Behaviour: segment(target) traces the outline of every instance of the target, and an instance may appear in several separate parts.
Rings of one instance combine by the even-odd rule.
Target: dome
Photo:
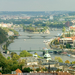
[[[45,57],[50,57],[52,56],[48,53],[43,56]]]
[[[37,55],[35,54],[33,54],[33,57],[37,57]]]
[[[45,59],[47,60],[51,60],[51,55],[48,53],[47,52],[44,56]]]

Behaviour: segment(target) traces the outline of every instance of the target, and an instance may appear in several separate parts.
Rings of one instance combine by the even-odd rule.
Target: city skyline
[[[75,11],[75,10],[74,6],[75,6],[74,4],[75,2],[75,0],[11,0],[13,1],[9,0],[1,0],[0,3],[0,11]]]

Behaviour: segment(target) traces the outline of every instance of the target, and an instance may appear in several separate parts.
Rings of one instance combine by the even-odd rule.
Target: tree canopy
[[[62,32],[65,32],[66,30],[65,26],[64,28],[63,26]]]
[[[55,57],[55,60],[58,62],[63,62],[63,61],[61,57]]]
[[[65,63],[70,64],[70,61],[68,60],[66,60]]]
[[[0,29],[0,44],[6,41],[7,39],[7,34],[1,27]]]
[[[20,57],[25,57],[32,56],[32,54],[31,54],[25,50],[23,50],[22,52],[21,50]]]

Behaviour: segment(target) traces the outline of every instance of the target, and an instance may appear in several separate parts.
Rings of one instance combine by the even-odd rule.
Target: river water
[[[26,35],[29,35],[29,33],[25,32],[19,32],[20,35],[24,35],[23,36],[19,36],[18,39],[15,39],[14,42],[9,45],[8,49],[11,50],[43,50],[41,49],[45,48],[49,46],[47,45],[42,41],[47,40],[48,40],[55,37],[52,35],[57,35],[58,33],[62,33],[62,31],[50,31],[50,34],[45,38],[44,38],[40,36],[37,35],[39,34],[34,34],[32,38],[31,39]],[[50,54],[53,60],[55,57],[56,56],[58,56],[62,58],[64,62],[65,61],[67,60],[71,61],[75,61],[75,58],[71,58],[67,56],[55,54]],[[42,56],[42,52],[38,52],[37,51],[38,55]],[[35,52],[31,52],[32,54]],[[19,54],[19,52],[16,53]]]

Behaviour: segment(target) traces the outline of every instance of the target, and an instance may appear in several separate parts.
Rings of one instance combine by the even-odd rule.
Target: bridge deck
[[[29,52],[41,52],[46,51],[46,50],[26,50]],[[22,50],[8,50],[11,52],[20,52],[24,50]],[[55,51],[59,52],[63,50],[48,50],[49,51],[53,51],[51,52]]]

